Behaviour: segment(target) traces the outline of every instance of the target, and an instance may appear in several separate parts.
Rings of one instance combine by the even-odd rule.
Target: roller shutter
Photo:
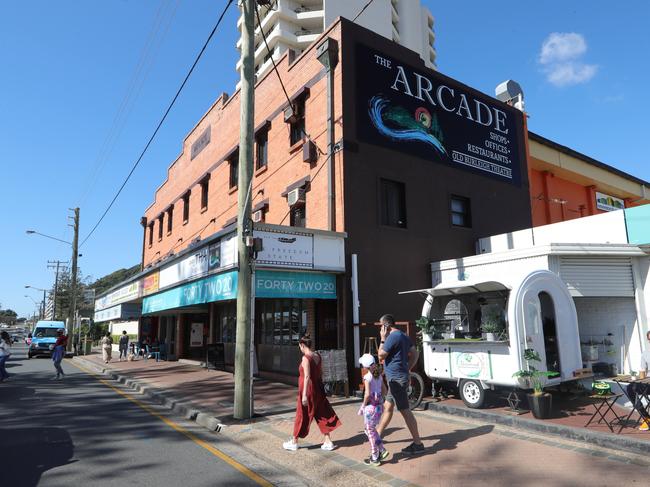
[[[603,296],[618,297],[634,297],[634,284],[631,259],[623,257],[592,258],[582,257],[562,257],[560,261],[560,276],[567,285],[572,296],[595,297]]]

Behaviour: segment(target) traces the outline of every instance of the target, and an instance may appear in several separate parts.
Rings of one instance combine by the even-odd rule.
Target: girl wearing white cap
[[[382,367],[378,364],[376,364],[373,356],[369,354],[365,354],[359,358],[359,363],[369,371],[363,378],[365,389],[363,402],[359,410],[358,414],[364,417],[365,432],[368,437],[371,448],[371,456],[363,461],[367,465],[377,466],[381,465],[381,461],[386,459],[389,454],[385,448],[382,440],[376,429],[382,415],[384,398],[386,394],[386,387],[382,379]]]

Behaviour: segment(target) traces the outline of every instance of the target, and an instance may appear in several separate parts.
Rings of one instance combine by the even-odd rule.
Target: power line
[[[264,31],[259,13],[259,8],[256,2],[255,4],[255,11],[258,23],[262,37],[271,61],[275,72],[281,85],[283,91],[289,105],[292,106],[292,103],[289,97],[281,77],[271,51]]]
[[[90,238],[101,223],[119,196],[137,167],[141,161],[158,132],[168,115],[180,94],[188,80],[222,21],[228,9],[235,0],[229,0],[221,13],[214,27],[205,42],[188,72],[153,133],[119,189],[100,218],[86,237],[81,241],[80,248]]]
[[[369,0],[367,4],[360,10],[358,14],[354,17],[353,22],[355,22],[363,13],[373,2],[375,0]]]
[[[266,35],[262,27],[259,12],[258,4],[255,2],[255,11],[258,23],[263,40],[271,61],[274,70],[280,83],[285,96],[290,107],[293,109],[293,104],[289,97],[282,79],[274,59],[271,50],[267,41]],[[313,143],[317,150],[320,154],[324,154],[324,153],[317,144],[313,141],[308,133],[303,128],[302,132],[304,136],[311,142]]]
[[[167,12],[170,1],[163,0],[157,12],[133,73],[129,81],[121,102],[115,115],[111,126],[102,145],[92,168],[88,173],[87,178],[88,183],[84,185],[84,189],[78,205],[83,205],[87,198],[91,194],[115,147],[138,99],[143,86],[154,63],[158,52],[165,38],[181,0],[177,0],[169,15]]]

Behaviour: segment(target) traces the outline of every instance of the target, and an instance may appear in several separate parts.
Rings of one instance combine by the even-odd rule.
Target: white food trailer
[[[423,335],[424,372],[434,380],[456,382],[465,405],[476,408],[483,407],[487,391],[499,388],[527,387],[512,374],[527,367],[523,351],[534,348],[542,360],[534,364],[538,370],[553,372],[558,376],[546,380],[547,387],[578,379],[591,364],[593,347],[601,348],[614,373],[629,369],[641,352],[642,335],[645,331],[637,318],[645,313],[636,300],[632,298],[633,317],[622,309],[631,285],[633,294],[639,292],[633,281],[639,277],[639,268],[647,275],[648,256],[638,246],[622,244],[549,244],[534,247],[497,252],[440,262],[432,264],[433,287],[404,293],[422,293],[425,297],[422,313],[443,335]],[[495,318],[504,324],[504,330],[495,341],[487,341],[481,331],[487,321]],[[605,319],[593,310],[599,307],[615,310]]]

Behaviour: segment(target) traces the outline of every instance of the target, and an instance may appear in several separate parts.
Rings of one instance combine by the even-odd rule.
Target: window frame
[[[258,170],[268,165],[268,142],[269,130],[266,126],[258,132],[255,136],[255,169]],[[263,151],[263,157],[261,157],[261,151]]]
[[[228,158],[229,166],[229,189],[233,189],[238,187],[239,151],[238,149]]]
[[[450,225],[455,228],[472,228],[472,221],[471,200],[470,198],[454,194],[449,195],[449,211]],[[456,211],[454,208],[454,202],[458,202],[462,204],[465,211]],[[454,220],[454,216],[459,216],[463,219],[463,223],[456,223]]]
[[[183,224],[185,224],[189,222],[190,212],[190,202],[191,190],[189,190],[184,193],[182,197],[183,201]]]
[[[406,189],[406,183],[391,179],[380,177],[378,182],[379,186],[379,222],[381,226],[391,228],[408,229],[408,223]],[[397,189],[397,207],[391,211],[390,205],[391,201],[389,198],[389,190]],[[395,213],[396,217],[393,222],[391,219],[391,213]]]
[[[167,233],[168,235],[172,233],[173,227],[173,216],[174,206],[173,204],[166,210],[167,216]]]
[[[299,203],[301,204],[296,204],[290,207],[289,216],[290,216],[289,225],[293,227],[306,228],[307,226],[306,203]],[[301,220],[302,225],[296,225],[296,213],[300,211],[301,213],[302,211]]]
[[[209,190],[210,172],[200,181],[201,191],[201,211],[204,211],[208,209],[209,197]]]
[[[158,241],[160,241],[163,239],[164,229],[164,212],[163,212],[157,217],[158,223],[159,221],[158,228]]]
[[[151,221],[148,225],[149,231],[149,237],[148,244],[150,248],[153,244],[154,238],[154,233],[155,221]]]
[[[295,109],[294,114],[296,117],[296,122],[289,122],[289,138],[290,146],[293,146],[304,141],[306,136],[306,118],[305,114],[306,110],[306,95],[302,95],[295,100],[292,104]]]

